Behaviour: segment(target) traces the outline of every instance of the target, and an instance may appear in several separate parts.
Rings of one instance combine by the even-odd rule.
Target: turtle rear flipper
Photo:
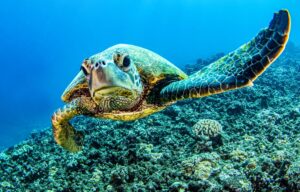
[[[265,71],[268,66],[275,61],[282,52],[283,51],[288,40],[290,29],[290,16],[288,10],[282,10],[275,14],[269,26],[269,27],[260,31],[256,37],[236,50],[223,57],[192,75],[187,79],[171,83],[161,91],[160,95],[163,102],[168,102],[188,98],[197,98],[219,93],[252,85],[254,80]]]

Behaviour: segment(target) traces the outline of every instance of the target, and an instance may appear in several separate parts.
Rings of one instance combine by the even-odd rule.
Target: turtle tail
[[[80,132],[75,130],[71,125],[69,121],[75,116],[81,114],[78,103],[80,101],[76,100],[73,100],[72,102],[66,105],[61,109],[59,109],[54,113],[52,117],[52,121],[53,133],[55,141],[64,148],[71,152],[77,152],[81,150],[82,149],[83,141],[83,134]]]

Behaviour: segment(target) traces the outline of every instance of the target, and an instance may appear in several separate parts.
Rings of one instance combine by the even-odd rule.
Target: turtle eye
[[[127,67],[126,68],[130,66],[131,61],[128,55],[126,55],[123,60],[123,67]]]
[[[127,71],[128,71],[131,64],[131,60],[129,56],[130,55],[124,54],[117,52],[118,53],[114,54],[113,59],[115,64],[119,66],[122,70]]]

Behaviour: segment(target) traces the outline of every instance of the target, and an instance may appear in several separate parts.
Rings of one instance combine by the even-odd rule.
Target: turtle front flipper
[[[241,88],[247,86],[253,85],[253,81],[266,70],[269,65],[274,62],[283,51],[288,40],[290,29],[290,16],[288,10],[282,10],[275,14],[269,26],[269,27],[260,31],[256,37],[233,52],[223,57],[192,75],[187,79],[171,83],[163,89],[160,93],[161,98],[163,102],[169,102],[187,98],[197,98],[220,93],[230,90]]]
[[[74,100],[67,104],[61,109],[59,109],[53,114],[52,119],[53,132],[54,136],[56,142],[64,148],[71,152],[77,152],[81,150],[82,149],[83,141],[83,134],[80,132],[75,130],[72,126],[69,121],[74,117],[78,115],[84,115],[89,114],[92,109],[94,108],[93,103],[86,98],[81,97]]]

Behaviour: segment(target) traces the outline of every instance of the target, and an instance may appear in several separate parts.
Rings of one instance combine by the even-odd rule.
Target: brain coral
[[[218,121],[209,119],[201,119],[191,128],[190,132],[191,136],[192,136],[196,138],[201,138],[201,136],[204,136],[209,137],[209,138],[218,136],[221,132],[222,131],[222,127],[220,123]]]

